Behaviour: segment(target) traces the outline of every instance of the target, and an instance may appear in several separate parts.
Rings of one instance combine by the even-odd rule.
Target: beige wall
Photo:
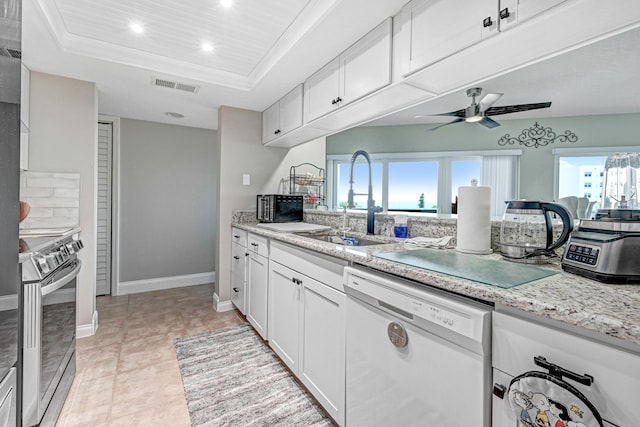
[[[124,282],[192,275],[212,272],[214,261],[214,209],[216,162],[216,131],[210,130],[121,118],[120,123],[120,274],[119,281]]]
[[[273,172],[270,178],[264,184],[258,193],[283,193],[283,184],[285,188],[285,194],[289,189],[290,167],[304,163],[310,163],[320,168],[324,168],[326,163],[325,136],[290,149]]]
[[[230,273],[231,218],[233,209],[255,209],[255,196],[262,190],[264,183],[269,180],[287,153],[287,149],[264,147],[261,142],[262,134],[262,113],[225,106],[218,109],[218,150],[217,154],[218,168],[217,183],[218,189],[216,226],[217,232],[216,263],[215,267],[216,275],[215,293],[222,304],[230,301]],[[242,174],[251,174],[251,185],[247,186],[242,185]]]
[[[98,115],[97,108],[97,91],[94,83],[34,72],[31,73],[30,106],[29,170],[36,172],[80,173],[80,225],[82,229],[81,237],[85,247],[78,257],[84,262],[78,279],[78,307],[77,320],[79,328],[91,326],[95,307],[95,225],[96,221],[95,212],[95,171]]]

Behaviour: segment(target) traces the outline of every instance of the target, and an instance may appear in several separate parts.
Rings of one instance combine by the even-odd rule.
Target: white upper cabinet
[[[537,15],[567,0],[500,0],[499,22],[500,31],[504,31]]]
[[[263,145],[278,138],[303,125],[303,91],[301,83],[294,89],[262,113],[263,125]]]
[[[403,17],[403,25],[402,30],[408,38],[408,52],[405,52],[402,70],[402,75],[407,75],[468,47],[486,38],[498,33],[498,9],[497,0],[461,0],[453,2],[445,0],[415,0],[405,5],[402,11]]]
[[[305,83],[305,124],[310,122],[392,83],[391,81],[392,19],[388,18],[336,58],[310,77]]]

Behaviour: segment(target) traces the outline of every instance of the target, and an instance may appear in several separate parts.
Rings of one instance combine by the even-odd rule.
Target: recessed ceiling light
[[[220,0],[220,4],[224,7],[231,7],[233,4],[233,0]]]
[[[140,34],[144,32],[144,28],[138,23],[131,23],[129,27],[135,33]]]
[[[201,46],[202,50],[205,52],[212,52],[213,50],[213,46],[212,44],[207,42],[203,42]]]
[[[176,119],[184,118],[184,115],[179,113],[173,112],[166,112],[165,115],[172,118],[178,118]]]

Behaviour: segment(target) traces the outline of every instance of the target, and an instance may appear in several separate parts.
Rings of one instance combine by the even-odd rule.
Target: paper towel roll
[[[491,187],[477,186],[477,180],[472,180],[472,186],[462,186],[458,188],[458,204],[457,211],[458,215],[457,224],[457,242],[456,251],[465,253],[478,254],[488,254],[492,252],[491,245]]]

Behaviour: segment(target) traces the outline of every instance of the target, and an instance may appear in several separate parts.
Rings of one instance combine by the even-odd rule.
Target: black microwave
[[[257,218],[259,222],[275,223],[292,222],[303,222],[303,195],[268,194],[266,195],[257,195]]]

